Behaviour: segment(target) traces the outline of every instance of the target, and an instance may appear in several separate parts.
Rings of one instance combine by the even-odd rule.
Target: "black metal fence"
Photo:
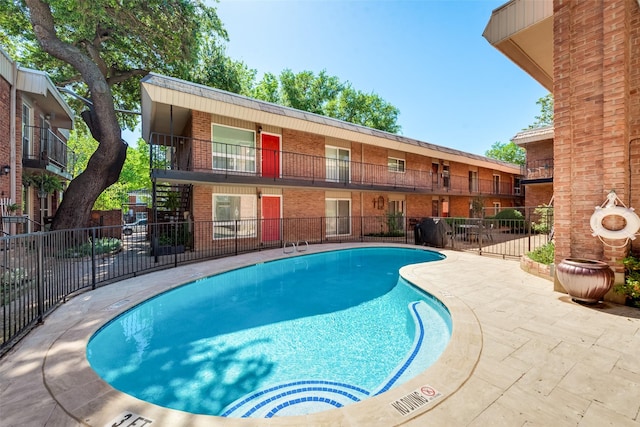
[[[0,356],[5,352],[58,305],[77,292],[153,271],[205,260],[274,248],[282,248],[284,254],[303,250],[310,244],[351,242],[388,242],[406,244],[423,244],[415,227],[422,222],[422,218],[407,218],[400,215],[385,215],[373,217],[333,217],[199,222],[182,222],[138,225],[126,232],[122,226],[67,230],[0,237],[0,286],[2,302],[0,317]],[[545,225],[540,218],[514,219],[492,219],[446,218],[438,219],[444,228],[441,240],[431,246],[495,254],[505,257],[517,257],[548,242],[551,234],[549,215],[544,215]]]

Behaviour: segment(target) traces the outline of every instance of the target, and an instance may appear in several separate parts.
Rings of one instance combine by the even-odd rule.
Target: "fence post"
[[[91,260],[92,286],[92,290],[96,290],[96,266],[95,251],[95,247],[96,229],[92,227],[91,232],[92,230],[91,247]]]
[[[179,223],[177,217],[175,222],[174,225],[173,241],[174,245],[174,268],[178,266],[178,231]]]
[[[44,256],[43,250],[44,241],[43,243],[44,233],[40,232],[41,233],[37,233],[37,276],[38,280],[37,291],[37,296],[38,300],[37,302],[38,318],[37,323],[43,323],[44,307]]]
[[[236,219],[235,222],[235,236],[234,240],[235,246],[235,255],[238,255],[238,224],[239,220]]]

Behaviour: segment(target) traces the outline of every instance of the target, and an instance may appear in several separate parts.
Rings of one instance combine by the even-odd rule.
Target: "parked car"
[[[125,223],[123,227],[123,234],[128,236],[133,234],[135,232],[146,232],[147,226],[147,219],[139,219],[132,223]]]

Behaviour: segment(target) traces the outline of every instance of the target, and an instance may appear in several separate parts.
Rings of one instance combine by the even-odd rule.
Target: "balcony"
[[[386,164],[375,164],[353,161],[348,159],[317,156],[283,151],[265,150],[248,146],[232,145],[153,133],[150,139],[150,157],[152,178],[162,181],[219,183],[256,185],[297,186],[337,189],[384,191],[399,191],[431,194],[484,195],[516,196],[516,192],[511,183],[502,183],[491,180],[470,180],[468,176],[433,174],[428,163],[428,169],[409,169],[401,170]],[[199,156],[211,156],[208,169],[194,168],[193,160],[196,149]]]
[[[68,179],[72,178],[71,173],[77,157],[75,153],[68,148],[67,144],[50,129],[32,126],[25,127],[23,139],[23,166],[28,169],[45,169],[62,176]]]
[[[553,158],[543,159],[527,161],[524,172],[523,184],[549,183],[553,182],[554,167]]]

